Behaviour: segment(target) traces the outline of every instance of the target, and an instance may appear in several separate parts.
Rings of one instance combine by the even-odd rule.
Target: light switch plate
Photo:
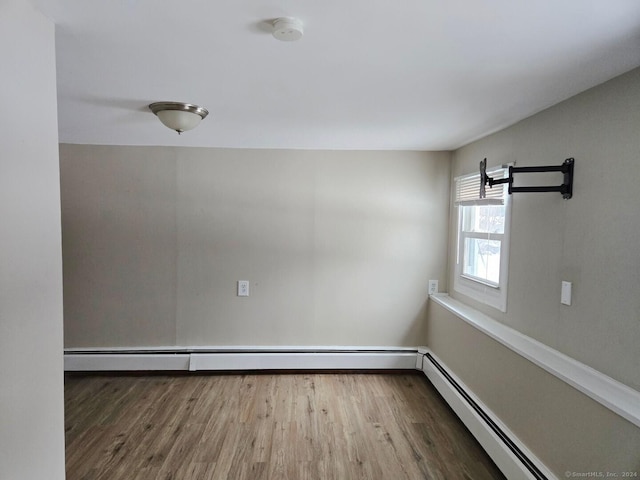
[[[571,305],[572,287],[572,282],[564,281],[562,281],[561,292],[561,303],[565,305]]]

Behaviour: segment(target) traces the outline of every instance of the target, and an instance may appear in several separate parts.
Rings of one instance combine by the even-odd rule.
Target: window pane
[[[505,221],[505,205],[483,205],[481,206],[463,206],[463,220],[462,227],[463,231],[472,232],[477,232],[496,233],[503,234]]]
[[[498,285],[500,273],[500,258],[501,242],[496,240],[490,240],[471,238],[464,238],[464,257],[463,274],[475,277]]]

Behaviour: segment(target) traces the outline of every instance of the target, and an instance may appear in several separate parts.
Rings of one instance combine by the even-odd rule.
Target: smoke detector
[[[291,17],[282,17],[273,21],[273,28],[272,35],[277,39],[283,41],[296,41],[303,37],[303,26],[301,20]]]

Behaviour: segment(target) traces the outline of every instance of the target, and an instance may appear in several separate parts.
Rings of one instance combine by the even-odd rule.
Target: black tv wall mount
[[[556,166],[547,166],[519,167],[509,166],[508,178],[494,179],[486,175],[486,158],[480,162],[480,198],[485,198],[486,194],[485,188],[488,184],[490,188],[494,185],[508,183],[508,194],[523,192],[557,192],[561,193],[564,199],[572,198],[574,163],[574,158],[569,158],[564,161],[562,165]],[[558,186],[525,186],[517,187],[513,186],[513,175],[516,173],[534,173],[547,172],[561,172],[563,175],[563,183]]]

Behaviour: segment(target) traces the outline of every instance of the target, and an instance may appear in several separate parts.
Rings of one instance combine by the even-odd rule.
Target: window
[[[506,311],[506,303],[508,264],[510,204],[506,185],[500,184],[486,190],[486,198],[480,200],[479,195],[480,178],[478,174],[456,178],[455,203],[458,219],[456,266],[454,282],[454,289],[459,292],[502,311]],[[508,171],[503,167],[486,172],[494,178],[504,178]]]

